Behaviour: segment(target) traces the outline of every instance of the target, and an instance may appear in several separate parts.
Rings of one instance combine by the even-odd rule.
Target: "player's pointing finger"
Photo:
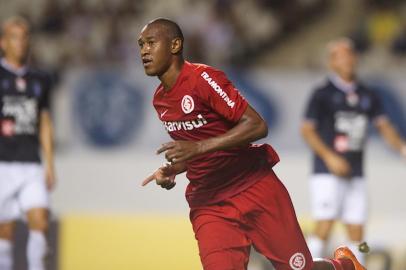
[[[147,184],[156,179],[155,176],[155,174],[153,174],[147,177],[147,178],[143,180],[142,185],[143,186],[147,185]]]

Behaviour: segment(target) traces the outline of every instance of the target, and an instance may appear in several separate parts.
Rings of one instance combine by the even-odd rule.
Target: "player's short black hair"
[[[163,18],[158,18],[149,22],[148,25],[151,25],[158,24],[166,28],[166,33],[169,34],[170,39],[177,38],[181,39],[183,45],[184,40],[184,36],[182,31],[179,25],[175,22],[169,19]]]

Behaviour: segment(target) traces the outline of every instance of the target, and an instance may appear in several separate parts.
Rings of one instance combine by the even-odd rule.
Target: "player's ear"
[[[182,52],[183,46],[183,41],[179,38],[174,38],[172,41],[171,49],[171,53],[174,54],[178,54]]]

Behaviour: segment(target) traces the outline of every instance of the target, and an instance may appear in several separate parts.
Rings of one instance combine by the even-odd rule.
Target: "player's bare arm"
[[[316,130],[314,122],[309,121],[304,121],[301,128],[301,132],[302,136],[310,147],[317,155],[321,157],[330,171],[337,176],[344,177],[348,176],[351,172],[351,166],[346,160],[336,153],[322,141]]]
[[[406,142],[402,139],[400,135],[395,128],[391,123],[386,117],[382,117],[376,121],[375,124],[380,134],[384,139],[391,147],[397,151],[399,151],[402,156],[406,158]]]
[[[235,126],[227,132],[219,136],[199,141],[174,141],[163,144],[161,148],[157,150],[158,154],[165,152],[165,158],[170,162],[174,164],[181,163],[191,159],[199,155],[208,153],[220,150],[224,150],[250,143],[267,136],[268,130],[266,122],[261,117],[249,104],[246,110],[239,121],[236,126]]]
[[[53,137],[53,130],[52,121],[48,110],[42,110],[40,118],[40,141],[45,163],[45,169],[47,185],[48,189],[52,190],[55,184],[56,179],[55,174],[54,164]]]

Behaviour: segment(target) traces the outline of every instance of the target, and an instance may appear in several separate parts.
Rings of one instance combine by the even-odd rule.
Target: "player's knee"
[[[48,214],[46,210],[41,209],[39,210],[34,210],[30,211],[27,213],[28,223],[28,227],[32,230],[40,231],[44,232],[48,231],[49,225],[48,218]]]
[[[331,233],[333,225],[334,225],[334,220],[323,220],[317,222],[316,225],[314,232],[315,235],[319,238],[326,241],[329,237]]]
[[[14,240],[13,239],[14,231],[14,223],[2,223],[4,224],[0,224],[0,239],[4,239],[10,241]]]
[[[45,218],[39,218],[37,219],[33,219],[30,223],[29,221],[29,226],[30,230],[34,230],[38,231],[47,232],[49,227],[49,224],[47,219]]]

